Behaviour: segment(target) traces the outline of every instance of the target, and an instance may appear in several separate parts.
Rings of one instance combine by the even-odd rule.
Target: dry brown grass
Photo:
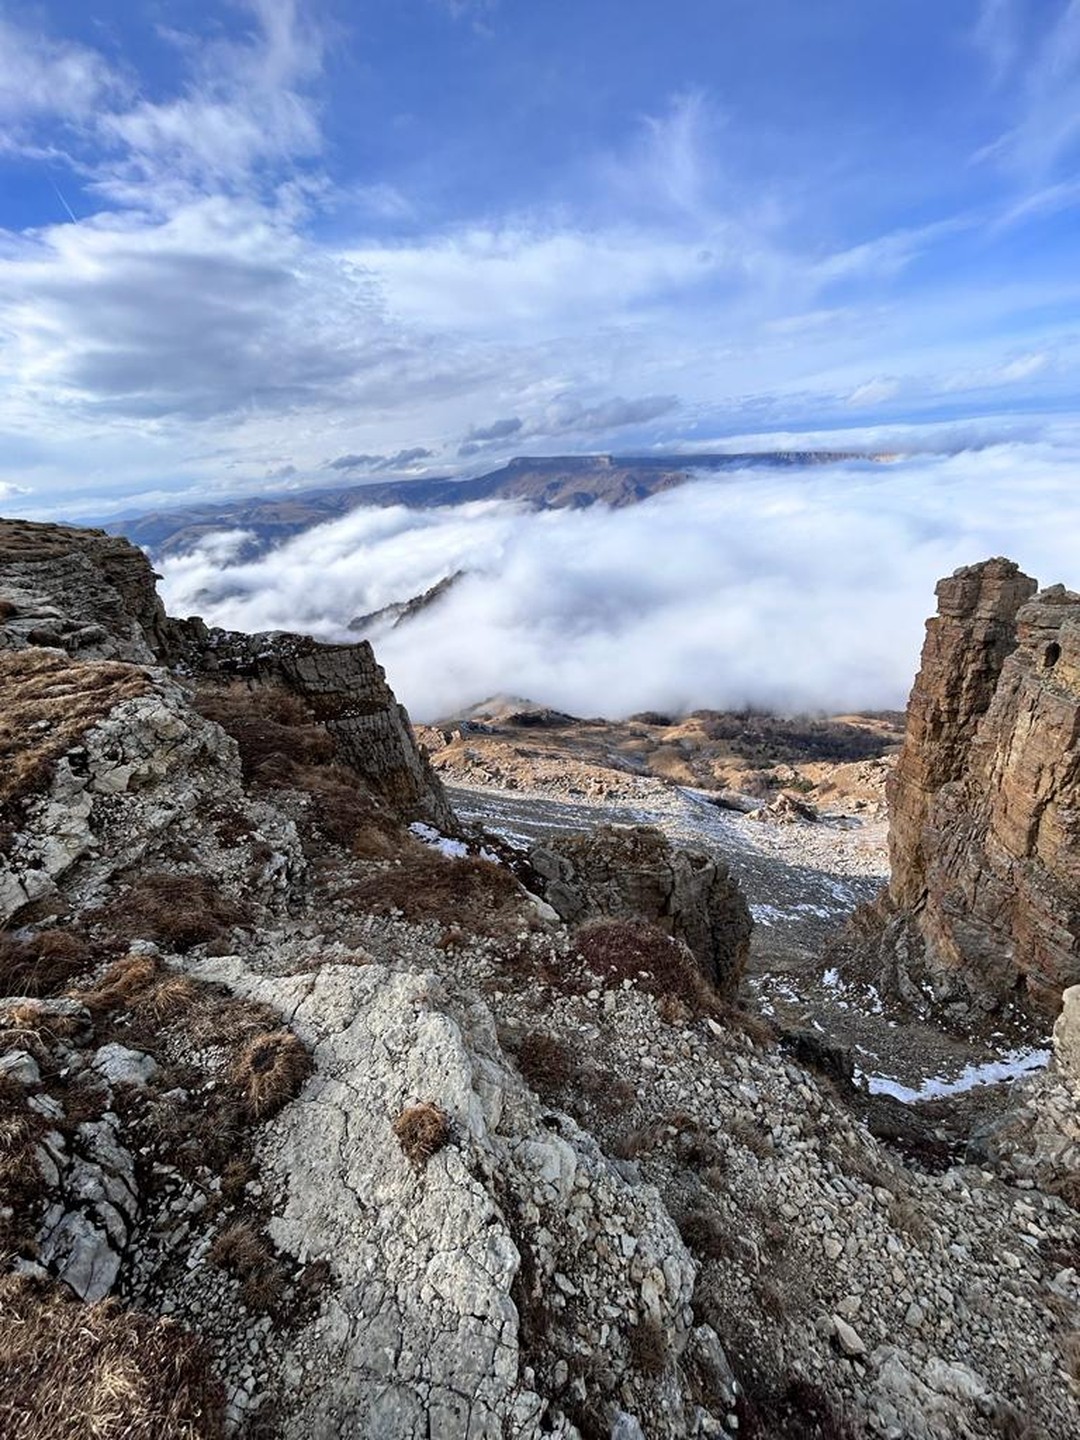
[[[294,1032],[282,1029],[266,1034],[258,1035],[244,1046],[232,1068],[230,1078],[241,1094],[243,1106],[254,1119],[264,1120],[275,1114],[297,1095],[313,1068],[311,1056]]]
[[[579,1067],[571,1049],[565,1042],[546,1032],[537,1030],[527,1032],[514,1041],[512,1048],[519,1068],[525,1081],[542,1096],[560,1093],[578,1075]]]
[[[894,1195],[888,1205],[888,1216],[891,1227],[898,1233],[902,1232],[917,1243],[922,1243],[931,1235],[932,1227],[928,1217],[917,1201],[910,1196]]]
[[[0,1074],[0,1256],[15,1253],[31,1245],[38,1211],[44,1198],[43,1178],[35,1157],[35,1147],[48,1127],[47,1119],[27,1106],[26,1092],[21,1084]]]
[[[51,651],[34,648],[0,653],[0,808],[7,807],[43,787],[55,762],[78,742],[82,735],[123,701],[145,694],[150,688],[146,673],[137,666],[115,662],[73,662],[68,656]]]
[[[584,924],[575,934],[576,946],[587,968],[609,985],[616,986],[629,979],[639,988],[659,997],[675,997],[694,1015],[710,1011],[719,1001],[687,947],[652,923],[643,920],[599,919]]]
[[[1070,1378],[1075,1382],[1080,1381],[1080,1330],[1072,1329],[1061,1336],[1061,1348],[1066,1370]]]
[[[773,1153],[774,1146],[771,1137],[756,1121],[744,1116],[737,1116],[726,1125],[727,1133],[744,1148],[748,1150],[760,1160],[767,1158]]]
[[[27,938],[20,939],[0,932],[0,993],[6,996],[23,995],[37,997],[53,995],[69,983],[71,979],[90,964],[89,946],[79,936],[59,930],[43,930]]]
[[[689,1249],[702,1259],[731,1258],[737,1251],[737,1246],[715,1212],[700,1207],[688,1211],[678,1218],[677,1225],[682,1239]]]
[[[112,964],[93,985],[72,992],[72,998],[76,998],[96,1017],[113,1011],[129,1009],[153,986],[158,983],[164,972],[160,960],[151,956],[128,955]]]
[[[627,1338],[633,1367],[653,1379],[660,1376],[667,1367],[669,1355],[667,1338],[662,1325],[652,1318],[646,1318],[628,1332]]]
[[[393,1121],[393,1130],[405,1155],[414,1165],[421,1167],[436,1153],[448,1143],[450,1136],[449,1120],[445,1111],[433,1103],[425,1102],[405,1108]]]
[[[378,871],[351,887],[347,895],[364,910],[382,915],[396,910],[411,922],[438,921],[445,925],[455,924],[475,934],[503,935],[522,926],[520,889],[511,873],[503,867],[479,858],[447,858],[431,847],[412,845],[402,863]]]
[[[240,1297],[248,1309],[264,1312],[275,1311],[280,1304],[289,1282],[288,1271],[275,1254],[267,1238],[248,1221],[239,1221],[227,1227],[217,1236],[208,1253],[211,1263],[231,1274],[240,1282]]]
[[[395,816],[372,794],[358,772],[338,761],[336,742],[299,696],[279,685],[250,686],[238,681],[225,685],[203,684],[195,701],[201,714],[221,725],[238,743],[245,782],[266,790],[290,788],[310,795],[310,823],[326,838],[349,849],[361,858],[375,859],[393,858],[400,850],[404,831]]]
[[[221,937],[229,927],[244,924],[250,917],[245,908],[222,894],[207,875],[159,872],[141,877],[121,896],[96,913],[94,918],[102,924],[112,938],[125,941],[148,939],[175,951],[184,952],[198,945]]]
[[[259,772],[269,760],[287,760],[298,764],[329,763],[334,757],[334,741],[323,726],[315,723],[310,711],[298,695],[277,685],[248,686],[240,680],[223,685],[201,684],[197,692],[195,706],[204,717],[218,724],[237,741],[245,780],[249,782],[259,779]]]
[[[19,1276],[0,1278],[0,1433],[14,1440],[221,1440],[224,1434],[224,1394],[212,1373],[202,1343],[169,1320],[124,1311],[114,1302],[88,1306],[63,1298],[58,1288],[44,1287]]]

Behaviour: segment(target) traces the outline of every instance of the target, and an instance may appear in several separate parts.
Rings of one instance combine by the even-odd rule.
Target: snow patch
[[[1004,1083],[1045,1068],[1049,1063],[1052,1052],[1048,1049],[1027,1048],[1009,1051],[997,1060],[966,1066],[957,1078],[950,1080],[937,1076],[927,1078],[916,1090],[887,1077],[875,1075],[863,1075],[869,1093],[888,1095],[906,1104],[958,1095],[981,1086]]]
[[[422,822],[415,822],[409,825],[409,831],[424,844],[436,849],[445,856],[452,858],[463,858],[469,855],[468,846],[463,842],[443,835],[435,828]]]

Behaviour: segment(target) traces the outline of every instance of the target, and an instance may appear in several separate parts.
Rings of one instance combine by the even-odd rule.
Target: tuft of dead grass
[[[26,1440],[221,1440],[224,1435],[224,1391],[212,1372],[203,1343],[169,1320],[124,1310],[114,1301],[89,1306],[64,1297],[59,1288],[10,1275],[0,1280],[0,1434]]]
[[[628,979],[639,988],[658,997],[671,997],[681,1002],[692,1015],[708,1013],[719,1000],[686,945],[646,920],[604,918],[588,922],[579,928],[575,937],[576,947],[586,967],[609,985],[618,986]]]
[[[888,1205],[888,1219],[894,1231],[901,1232],[917,1243],[922,1243],[930,1236],[932,1229],[929,1219],[920,1205],[911,1196],[894,1195]]]
[[[61,930],[42,930],[28,937],[20,938],[0,932],[0,991],[3,995],[39,997],[54,995],[90,964],[89,946],[79,936]]]
[[[667,1367],[669,1355],[667,1338],[662,1325],[652,1317],[647,1317],[629,1331],[627,1337],[633,1367],[646,1375],[654,1378],[660,1376]]]
[[[243,1106],[254,1119],[264,1120],[275,1114],[297,1095],[313,1069],[311,1056],[299,1038],[291,1031],[281,1029],[270,1033],[258,1035],[243,1048],[233,1066],[230,1078],[241,1094]]]
[[[244,907],[226,897],[207,875],[156,871],[141,877],[121,896],[98,911],[96,917],[114,938],[124,941],[148,939],[177,952],[185,952],[197,945],[219,938],[230,927],[244,924],[250,917]]]
[[[677,1225],[681,1237],[689,1249],[702,1259],[732,1258],[738,1250],[735,1242],[714,1211],[700,1208],[687,1211],[678,1218]]]
[[[514,1041],[513,1048],[518,1067],[527,1083],[542,1096],[556,1094],[564,1089],[578,1074],[579,1066],[569,1046],[563,1041],[547,1032],[536,1030],[527,1032]]]
[[[120,703],[149,692],[150,686],[146,672],[137,666],[118,662],[74,662],[67,656],[52,650],[32,648],[0,652],[0,795],[0,808],[8,807],[43,787],[55,762],[78,742],[82,735]]]
[[[196,707],[204,717],[218,724],[237,742],[245,781],[257,780],[266,762],[286,760],[300,765],[326,763],[333,759],[335,748],[333,739],[322,725],[316,723],[308,708],[299,696],[279,685],[248,685],[241,681],[233,681],[222,686],[207,682],[200,685],[195,698]]]
[[[208,1253],[211,1263],[231,1274],[240,1282],[240,1297],[247,1308],[264,1313],[273,1312],[279,1307],[289,1282],[289,1272],[275,1254],[267,1238],[248,1221],[237,1221],[218,1234]]]
[[[35,1156],[35,1148],[48,1127],[45,1117],[29,1107],[23,1086],[6,1075],[0,1075],[0,1254],[14,1254],[31,1246],[37,1216],[44,1199],[43,1178]]]
[[[430,1102],[423,1102],[404,1109],[394,1120],[392,1128],[404,1154],[415,1166],[422,1167],[436,1153],[448,1143],[450,1136],[449,1118],[442,1108]]]
[[[506,868],[476,857],[445,857],[433,848],[417,844],[410,846],[402,863],[381,870],[350,887],[347,896],[368,912],[384,914],[396,911],[412,922],[437,921],[445,925],[455,925],[476,934],[502,935],[521,927],[521,897],[517,882]]]

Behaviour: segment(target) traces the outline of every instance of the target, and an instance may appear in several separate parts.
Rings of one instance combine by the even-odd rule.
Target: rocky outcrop
[[[870,915],[860,917],[864,947],[877,948],[885,970],[908,1001],[944,1004],[957,1019],[1014,1000],[1047,1016],[1055,1015],[1064,989],[1080,980],[1080,605],[1080,598],[1058,586],[1034,595],[1037,584],[1007,560],[997,559],[959,571],[938,586],[940,614],[928,623],[921,668],[912,693],[905,744],[889,787],[892,876],[887,894]]]
[[[39,647],[60,649],[79,660],[117,659],[144,665],[172,665],[191,677],[245,678],[250,684],[281,684],[299,695],[335,740],[343,763],[353,768],[407,820],[422,819],[449,831],[458,828],[440,783],[417,744],[407,713],[397,702],[368,643],[326,646],[303,636],[280,633],[251,636],[209,629],[198,620],[169,620],[155,590],[155,576],[145,554],[125,540],[100,531],[0,519],[0,650]]]
[[[274,982],[254,974],[239,960],[226,958],[195,967],[200,978],[225,982],[235,993],[285,1010],[296,1033],[311,1047],[317,1070],[302,1094],[265,1129],[259,1151],[263,1186],[273,1197],[272,1238],[283,1254],[329,1265],[334,1279],[317,1320],[284,1342],[275,1406],[285,1417],[278,1434],[300,1440],[313,1436],[474,1437],[576,1435],[564,1414],[542,1397],[559,1394],[597,1412],[629,1410],[656,1440],[688,1434],[677,1364],[692,1328],[691,1299],[696,1268],[654,1188],[628,1184],[570,1118],[547,1114],[505,1062],[486,1006],[454,1004],[437,976],[340,967]],[[407,1157],[393,1130],[394,1117],[417,1102],[437,1105],[449,1122],[446,1145],[421,1163]],[[666,1354],[650,1375],[641,1372],[631,1341],[642,1327],[662,1336]]]
[[[891,897],[898,906],[911,908],[920,903],[926,892],[927,857],[941,849],[931,821],[931,811],[942,787],[967,777],[975,733],[993,698],[1006,660],[1015,648],[1018,610],[1037,591],[1037,582],[1022,573],[1011,560],[996,559],[958,571],[937,585],[938,615],[928,621],[919,671],[909,699],[905,740],[898,763],[887,785],[890,819]]]
[[[734,993],[745,967],[753,924],[747,903],[737,882],[718,858],[692,849],[675,848],[657,828],[600,826],[589,833],[571,836],[547,847],[535,847],[529,856],[533,869],[542,881],[543,897],[566,922],[576,924],[603,916],[623,919],[644,918],[687,944],[704,972],[722,994]]]
[[[114,878],[138,865],[154,867],[165,853],[197,841],[201,873],[213,873],[230,889],[279,907],[305,868],[295,828],[278,810],[243,794],[235,741],[192,709],[187,692],[161,671],[149,671],[145,679],[149,693],[121,701],[87,729],[55,763],[45,787],[23,800],[10,840],[0,853],[0,926],[34,903],[95,904],[107,898]]]
[[[323,725],[335,742],[341,761],[355,769],[377,794],[388,800],[403,819],[424,821],[453,834],[459,829],[443,788],[416,740],[406,709],[398,703],[368,641],[338,645],[323,644],[303,636],[281,632],[251,635],[206,628],[200,621],[173,622],[173,632],[188,670],[213,679],[243,681],[257,691],[262,686],[283,687],[301,698],[315,721]]]
[[[168,652],[168,622],[155,588],[155,576],[145,554],[127,541],[98,530],[0,519],[0,649],[37,645],[62,649],[80,659],[116,659],[152,665]]]

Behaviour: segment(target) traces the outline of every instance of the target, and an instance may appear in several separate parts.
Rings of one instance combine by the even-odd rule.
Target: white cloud
[[[1026,186],[1040,186],[1080,143],[1080,0],[1058,0],[1056,17],[1047,24],[1040,13],[1037,23],[1031,23],[1031,13],[1003,0],[985,0],[978,33],[999,74],[1011,71],[1017,76],[1017,122],[976,158],[996,160]]]
[[[14,123],[46,116],[83,120],[90,117],[96,105],[111,94],[121,90],[118,79],[98,53],[83,46],[27,32],[0,15],[0,120]]]
[[[848,396],[846,402],[849,406],[856,407],[877,405],[894,398],[899,392],[901,387],[897,379],[886,377],[879,377],[860,384]]]
[[[1002,552],[1045,582],[1077,580],[1080,526],[1073,493],[1080,450],[1017,445],[884,465],[864,463],[799,472],[750,471],[701,481],[621,511],[528,512],[507,503],[488,503],[435,511],[363,510],[305,535],[252,565],[228,564],[235,537],[220,539],[191,556],[164,562],[163,594],[173,613],[201,612],[208,621],[246,629],[291,628],[344,640],[349,618],[413,596],[459,568],[469,576],[423,617],[376,640],[378,658],[415,718],[431,719],[500,691],[521,694],[582,715],[755,704],[788,710],[902,706],[911,682],[935,581],[955,568]]]

